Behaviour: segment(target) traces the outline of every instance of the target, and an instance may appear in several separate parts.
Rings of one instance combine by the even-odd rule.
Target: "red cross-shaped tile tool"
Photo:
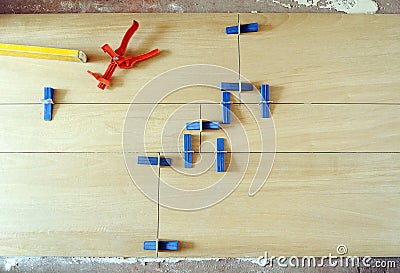
[[[151,51],[141,55],[135,56],[124,56],[127,49],[128,44],[133,35],[139,27],[139,23],[134,20],[132,25],[127,31],[124,36],[120,45],[115,51],[107,44],[106,44],[101,47],[105,53],[107,53],[111,58],[110,64],[109,64],[107,69],[103,76],[101,76],[88,70],[87,72],[95,77],[99,81],[98,86],[100,89],[104,90],[106,86],[110,86],[110,80],[116,68],[117,67],[125,69],[133,68],[134,64],[138,62],[143,61],[155,56],[159,53],[159,49],[155,49]]]

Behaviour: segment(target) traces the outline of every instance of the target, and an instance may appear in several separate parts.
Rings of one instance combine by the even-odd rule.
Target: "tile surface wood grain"
[[[6,117],[0,124],[0,152],[122,152],[122,133],[124,129],[129,137],[129,132],[138,126],[145,128],[144,138],[132,138],[125,150],[131,152],[179,152],[182,147],[183,132],[195,133],[197,132],[184,130],[186,122],[194,121],[200,118],[198,104],[164,104],[156,105],[149,119],[143,115],[143,109],[150,105],[136,104],[134,111],[127,114],[128,105],[114,104],[95,105],[91,104],[54,104],[53,122],[44,122],[42,117],[43,105],[0,105],[0,116]],[[262,120],[264,126],[276,130],[277,143],[276,152],[400,152],[400,107],[396,105],[385,105],[347,104],[333,105],[311,104],[303,105],[277,104],[272,106],[274,120]],[[224,130],[202,132],[202,142],[214,141],[217,136],[234,138],[240,145],[232,148],[231,152],[270,152],[274,150],[261,147],[258,124],[247,108],[259,105],[246,106],[242,105],[232,105],[233,123]],[[203,118],[207,119],[221,121],[221,105],[202,105]],[[229,134],[242,130],[247,136],[233,136]],[[234,126],[243,126],[239,130]],[[204,148],[204,152],[212,150]]]
[[[149,100],[139,102],[128,112],[132,100],[145,84],[161,73],[183,65],[212,64],[238,71],[237,35],[225,35],[225,27],[237,24],[237,14],[68,14],[64,15],[0,15],[0,42],[79,49],[89,56],[89,63],[83,64],[0,56],[0,189],[0,255],[115,256],[155,256],[154,252],[142,251],[142,242],[156,238],[180,240],[180,252],[160,252],[159,256],[218,257],[261,256],[266,250],[272,255],[327,255],[335,252],[338,244],[347,244],[350,255],[398,256],[400,247],[399,197],[400,143],[400,47],[399,16],[379,15],[241,14],[241,23],[260,22],[260,32],[240,35],[241,73],[254,84],[267,83],[271,85],[272,119],[262,121],[261,125],[276,129],[276,159],[267,182],[253,198],[247,195],[255,173],[270,171],[257,165],[260,156],[274,151],[261,145],[256,119],[248,111],[258,107],[257,101],[247,107],[234,97],[232,127],[241,121],[240,130],[193,132],[194,159],[205,171],[200,175],[182,175],[182,139],[185,123],[199,118],[221,121],[220,90],[202,86],[177,90],[156,104]],[[127,170],[126,165],[133,166],[138,179],[152,185],[159,183],[157,175],[168,185],[191,191],[211,186],[225,175],[242,183],[225,200],[209,208],[187,212],[161,207],[158,221],[158,204],[147,197],[136,187]],[[158,47],[162,54],[129,70],[117,70],[111,81],[111,88],[101,91],[86,70],[103,73],[110,59],[99,49],[105,42],[116,48],[133,18],[141,24],[126,53],[136,55]],[[215,173],[213,141],[218,137],[230,138],[229,133],[244,131],[248,137],[237,145],[227,142],[227,173]],[[43,107],[39,102],[45,85],[52,85],[56,90],[53,122],[43,122]],[[173,169],[136,164],[137,155],[152,156],[162,153],[173,159]],[[144,124],[146,138],[135,138],[123,149],[124,128],[132,131]],[[180,202],[177,196],[165,194],[164,187],[160,187],[160,200]],[[150,117],[143,113],[147,107],[155,108]]]

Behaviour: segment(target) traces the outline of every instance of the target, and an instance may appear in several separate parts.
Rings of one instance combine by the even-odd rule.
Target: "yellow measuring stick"
[[[87,58],[84,52],[79,50],[64,49],[58,48],[51,48],[45,47],[31,46],[12,44],[0,44],[0,55],[13,56],[44,59],[59,60],[81,62],[86,63]]]

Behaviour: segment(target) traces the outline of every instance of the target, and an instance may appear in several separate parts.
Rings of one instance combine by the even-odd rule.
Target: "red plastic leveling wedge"
[[[131,27],[127,30],[125,34],[119,47],[115,51],[107,44],[105,44],[101,47],[105,53],[107,53],[111,58],[110,64],[109,64],[107,69],[103,76],[101,76],[88,70],[87,72],[93,76],[99,81],[98,86],[100,89],[104,90],[106,86],[110,86],[110,80],[116,68],[117,67],[125,69],[133,68],[136,62],[143,61],[155,56],[159,53],[159,49],[155,49],[151,51],[141,55],[137,56],[124,56],[127,49],[128,44],[133,35],[139,27],[139,23],[134,20]]]

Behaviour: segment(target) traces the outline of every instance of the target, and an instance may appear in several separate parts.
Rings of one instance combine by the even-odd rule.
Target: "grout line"
[[[85,103],[87,102],[79,103],[71,103],[65,102],[59,103],[55,102],[54,104],[65,105],[184,105],[188,104],[199,105],[212,105],[221,103],[219,102],[192,102],[188,103],[184,102],[163,102],[157,103],[159,102],[147,103],[105,103],[101,102],[97,103]],[[309,105],[309,104],[318,105],[400,105],[400,103],[382,102],[273,102],[270,104],[277,104],[300,105],[304,104]],[[15,106],[36,105],[42,105],[42,103],[0,103],[0,106]],[[245,103],[248,104],[260,104],[257,102]],[[234,102],[231,104],[242,104],[244,103],[238,102]]]
[[[238,154],[243,153],[256,154],[265,153],[288,154],[400,154],[400,151],[279,151],[275,152],[257,151],[252,151],[248,152],[242,151],[228,151],[225,153],[229,153],[233,154],[238,153]],[[0,152],[0,154],[121,154],[119,155],[128,154],[136,154],[151,153],[160,153],[155,151],[127,152],[54,152],[38,151],[33,152]],[[163,154],[179,154],[182,152],[176,151],[163,151]],[[203,152],[199,151],[200,152],[193,152],[198,154],[205,153],[205,154],[210,153],[215,153],[214,151],[206,152],[208,151]]]
[[[133,153],[145,153],[143,152],[104,152],[86,151],[88,152],[82,151],[11,151],[1,152],[0,150],[0,154],[114,154]]]
[[[203,105],[199,104],[199,113],[200,119],[199,117],[200,121],[202,118],[202,107],[201,106]]]
[[[203,152],[201,150],[202,136],[202,132],[200,129],[199,136],[199,153]],[[200,118],[200,123],[202,119],[202,106],[200,103],[199,107],[200,111],[199,110]]]

